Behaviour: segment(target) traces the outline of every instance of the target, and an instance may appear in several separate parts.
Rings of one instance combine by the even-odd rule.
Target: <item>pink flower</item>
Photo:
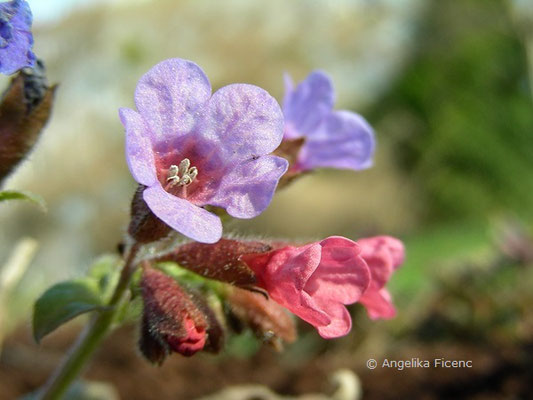
[[[395,317],[396,311],[389,293],[385,286],[392,274],[403,262],[405,254],[404,246],[402,242],[395,238],[387,236],[378,236],[358,240],[357,243],[361,249],[360,255],[367,263],[370,270],[371,278],[370,284],[368,288],[358,301],[366,307],[368,315],[372,319],[389,319]]]
[[[317,328],[320,335],[325,338],[333,338],[345,335],[350,331],[352,323],[349,313],[344,305],[355,303],[360,299],[370,283],[370,272],[365,262],[360,255],[361,250],[355,242],[342,237],[330,237],[321,241],[298,247],[289,246],[261,254],[248,254],[240,257],[257,275],[257,284],[267,290],[272,299]]]

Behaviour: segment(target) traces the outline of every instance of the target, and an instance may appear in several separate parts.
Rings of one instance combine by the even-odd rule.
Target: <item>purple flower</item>
[[[15,0],[8,2],[0,3],[0,73],[7,74],[11,74],[25,67],[33,67],[35,60],[35,56],[31,50],[33,43],[33,37],[30,31],[32,20],[32,16],[31,11],[27,2],[23,0]]]
[[[169,59],[156,65],[140,79],[135,92],[135,102],[138,112],[125,108],[120,109],[120,118],[126,129],[126,157],[131,172],[136,181],[147,187],[143,193],[143,198],[154,214],[172,228],[197,241],[207,243],[217,242],[222,236],[222,225],[219,217],[203,208],[207,205],[222,207],[232,216],[238,218],[252,218],[261,213],[269,204],[279,180],[289,167],[286,160],[269,154],[280,145],[283,134],[283,116],[277,101],[264,90],[252,85],[234,84],[223,87],[212,95],[209,81],[204,73],[195,63],[180,59]]]
[[[371,167],[374,148],[374,139],[373,130],[363,117],[358,114],[345,110],[333,111],[335,97],[332,82],[324,72],[314,71],[295,88],[291,79],[287,74],[285,78],[286,92],[283,105],[283,110],[285,117],[285,129],[284,140],[288,141],[304,137],[305,141],[298,154],[295,164],[291,166],[291,172],[300,172],[322,167],[359,170]]]

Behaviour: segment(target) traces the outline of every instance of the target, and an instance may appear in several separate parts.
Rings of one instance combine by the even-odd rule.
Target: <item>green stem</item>
[[[62,398],[70,385],[80,373],[84,366],[109,330],[112,324],[120,304],[128,288],[134,269],[133,262],[139,248],[139,244],[135,244],[129,252],[128,257],[121,272],[121,276],[106,310],[100,312],[92,318],[90,322],[81,334],[73,346],[60,366],[59,366],[38,395],[38,399],[43,400],[56,400]]]

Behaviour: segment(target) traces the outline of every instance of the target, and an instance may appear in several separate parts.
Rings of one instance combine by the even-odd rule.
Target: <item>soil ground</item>
[[[136,332],[132,326],[115,331],[104,343],[84,376],[87,380],[110,381],[117,389],[122,399],[192,399],[215,392],[229,385],[257,383],[262,384],[281,394],[296,395],[313,392],[324,392],[328,390],[328,376],[340,368],[350,368],[362,380],[364,399],[397,399],[401,398],[422,399],[529,399],[533,390],[533,347],[492,350],[475,345],[439,345],[438,349],[434,346],[400,344],[397,351],[390,359],[408,359],[415,354],[420,359],[443,357],[447,359],[464,359],[466,353],[472,361],[473,368],[406,368],[401,371],[391,368],[366,369],[366,359],[346,349],[345,342],[327,346],[305,359],[288,362],[284,356],[265,346],[251,358],[240,358],[202,354],[189,358],[173,355],[160,367],[149,365],[135,350]],[[0,400],[14,399],[39,387],[58,363],[77,333],[77,327],[67,326],[50,336],[39,346],[33,343],[25,329],[19,330],[6,341],[0,361]]]

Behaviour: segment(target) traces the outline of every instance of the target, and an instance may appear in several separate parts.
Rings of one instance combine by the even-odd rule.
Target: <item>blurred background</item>
[[[133,1],[29,0],[35,19],[35,52],[47,65],[49,83],[59,83],[53,115],[35,151],[7,183],[7,188],[28,190],[45,197],[48,213],[25,203],[3,203],[0,207],[0,266],[7,261],[14,246],[27,236],[37,240],[38,248],[26,274],[10,298],[2,328],[8,334],[0,361],[0,397],[10,399],[39,387],[77,330],[76,324],[61,329],[38,348],[30,343],[31,302],[50,284],[83,274],[99,254],[115,251],[128,223],[129,205],[135,186],[124,159],[124,133],[118,117],[118,107],[132,107],[136,81],[153,65],[169,57],[191,59],[205,69],[214,89],[237,81],[260,85],[281,101],[284,71],[299,81],[316,68],[331,74],[337,93],[337,108],[358,111],[375,127],[378,145],[373,168],[362,172],[317,171],[277,194],[271,206],[257,219],[235,223],[231,228],[254,236],[314,239],[336,234],[354,239],[377,234],[390,234],[405,240],[408,259],[389,284],[398,309],[397,319],[372,323],[358,306],[353,306],[354,328],[347,338],[326,342],[302,322],[301,339],[280,355],[242,339],[220,357],[197,356],[190,360],[175,356],[161,368],[147,366],[133,349],[135,327],[115,334],[90,368],[88,377],[113,382],[122,398],[195,398],[236,383],[261,383],[284,395],[327,391],[327,377],[340,368],[348,368],[360,377],[365,398],[392,399],[409,395],[416,398],[527,398],[533,386],[533,121],[531,77],[533,73],[533,1],[523,0],[302,0],[288,1],[140,0]],[[368,370],[364,364],[369,357],[377,359],[439,358],[473,360],[474,368],[466,370]]]

